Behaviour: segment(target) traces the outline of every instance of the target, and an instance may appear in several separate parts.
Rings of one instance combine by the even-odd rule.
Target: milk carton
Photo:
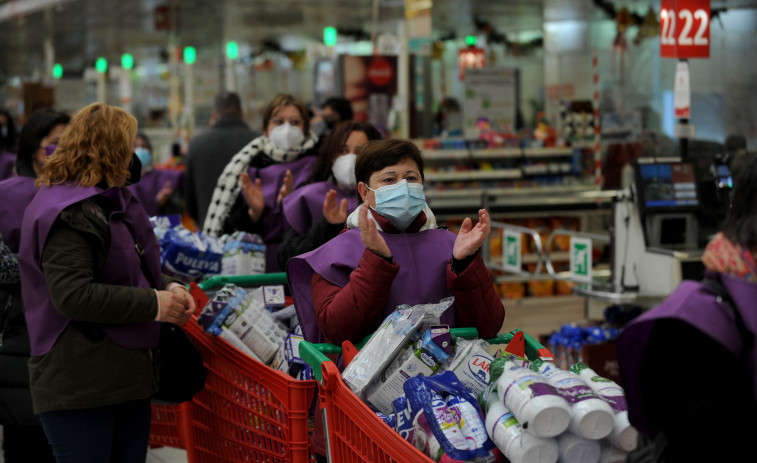
[[[474,397],[478,397],[488,385],[490,376],[489,371],[493,358],[485,349],[487,343],[483,340],[469,341],[459,338],[455,355],[443,369],[454,372],[457,377],[471,392]]]

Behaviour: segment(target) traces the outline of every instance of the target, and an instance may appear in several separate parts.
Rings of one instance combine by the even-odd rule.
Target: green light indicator
[[[195,63],[196,59],[196,51],[194,47],[188,46],[184,48],[183,53],[183,58],[185,63],[190,65]]]
[[[54,79],[59,79],[62,77],[63,73],[63,69],[61,64],[57,63],[53,66],[52,71],[52,75]]]
[[[477,37],[472,35],[469,35],[465,37],[465,41],[467,45],[471,46],[475,46],[477,42]]]
[[[121,58],[121,65],[123,69],[130,70],[133,68],[134,64],[134,60],[132,55],[128,53],[124,53]]]
[[[235,42],[231,41],[226,43],[226,54],[229,59],[234,60],[238,58],[239,57],[239,53],[238,44]]]
[[[98,57],[95,64],[95,68],[98,73],[104,73],[107,71],[108,63],[107,65],[107,60],[103,57]]]
[[[329,46],[334,46],[337,42],[337,30],[333,27],[325,27],[323,33],[323,39],[324,45]]]

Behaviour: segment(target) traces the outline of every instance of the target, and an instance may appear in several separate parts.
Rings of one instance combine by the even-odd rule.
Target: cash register
[[[726,163],[711,157],[639,157],[632,162],[633,181],[620,191],[613,204],[612,249],[613,289],[617,293],[631,292],[642,296],[667,297],[683,279],[701,280],[704,270],[701,259],[704,249],[711,236],[718,231],[729,205],[729,191],[732,186],[732,180]]]

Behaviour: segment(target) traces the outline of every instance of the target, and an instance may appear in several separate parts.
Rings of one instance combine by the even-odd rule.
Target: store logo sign
[[[504,269],[509,272],[517,273],[521,273],[521,233],[509,230],[504,230],[504,247]]]
[[[570,244],[570,268],[573,281],[591,283],[592,253],[592,247],[591,240],[577,237],[571,237]]]

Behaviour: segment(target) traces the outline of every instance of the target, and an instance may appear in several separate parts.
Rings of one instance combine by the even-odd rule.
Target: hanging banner
[[[686,119],[690,118],[690,88],[689,69],[688,62],[684,61],[680,61],[676,63],[676,69],[674,89],[674,103],[675,117],[681,119]]]
[[[480,69],[486,67],[486,54],[484,49],[476,47],[466,47],[468,48],[463,48],[458,51],[458,68],[460,81],[465,81],[465,73],[466,69]]]
[[[465,84],[465,99],[463,105],[464,123],[463,130],[465,139],[476,139],[491,136],[497,133],[514,132],[519,102],[519,70],[510,68],[487,68],[485,69],[469,69]]]
[[[710,0],[662,0],[660,14],[660,56],[664,58],[710,58]]]
[[[388,129],[388,119],[392,102],[398,92],[398,56],[383,56],[379,55],[365,56],[351,56],[341,55],[340,59],[341,63],[341,80],[343,84],[343,95],[351,102],[354,113],[354,119],[358,121],[368,121],[384,134]]]

